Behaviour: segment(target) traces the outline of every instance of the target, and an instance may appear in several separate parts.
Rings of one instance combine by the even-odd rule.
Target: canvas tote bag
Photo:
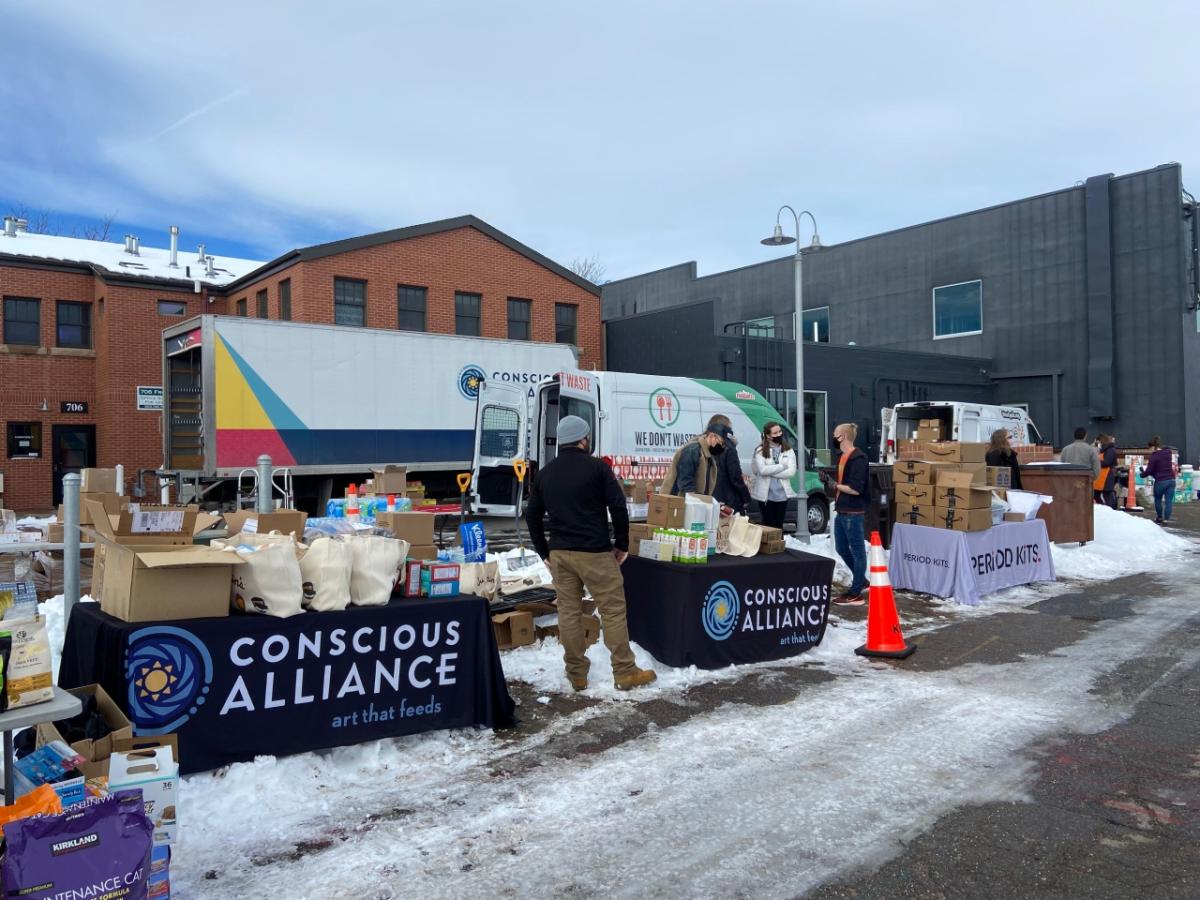
[[[292,535],[241,533],[228,540],[211,542],[213,547],[237,554],[244,561],[243,565],[234,567],[231,583],[231,604],[233,608],[246,612],[285,618],[302,612],[303,589],[298,556],[303,550],[303,545],[298,545]]]
[[[303,605],[316,612],[344,610],[351,602],[351,578],[353,555],[351,541],[337,537],[324,536],[313,539],[299,561],[302,580]]]
[[[409,542],[375,535],[353,536],[350,541],[352,552],[352,564],[350,582],[350,592],[351,604],[359,606],[383,606],[389,602],[402,564],[409,550]]]

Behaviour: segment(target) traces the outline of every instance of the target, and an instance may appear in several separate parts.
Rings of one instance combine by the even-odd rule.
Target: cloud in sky
[[[96,216],[120,209],[125,220],[212,234],[265,257],[297,245],[472,212],[559,261],[597,253],[614,278],[696,258],[705,273],[779,255],[758,245],[781,202],[813,210],[828,244],[1061,187],[1101,172],[1127,172],[1175,160],[1189,179],[1200,145],[1190,42],[1200,16],[1194,3],[1164,1],[1141,9],[1114,2],[977,4],[864,2],[855,4],[624,2],[585,5],[518,2],[435,4],[319,3],[85,4],[52,1],[8,7],[0,51],[17,72],[0,80],[8,128],[0,165],[0,199]]]

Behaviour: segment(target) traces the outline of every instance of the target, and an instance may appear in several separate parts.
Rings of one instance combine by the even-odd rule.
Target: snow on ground
[[[66,626],[64,610],[65,606],[65,598],[61,594],[38,604],[38,614],[44,617],[47,636],[51,649],[53,678],[57,684],[62,648],[64,643]],[[85,595],[79,602],[93,602],[91,597]]]
[[[55,514],[47,517],[27,516],[17,520],[15,524],[19,527],[26,526],[31,526],[45,529],[48,525],[57,521]]]
[[[1100,506],[1094,506],[1094,541],[1084,545],[1051,545],[1056,572],[1059,577],[1086,580],[1105,580],[1152,568],[1160,561],[1187,551],[1193,543],[1162,528],[1149,519]]]
[[[945,813],[965,804],[1022,798],[1033,770],[1024,748],[1063,731],[1095,732],[1127,716],[1128,702],[1117,702],[1102,689],[1105,677],[1127,660],[1179,640],[1180,624],[1197,613],[1192,596],[1161,596],[1137,603],[1137,615],[1105,624],[1083,640],[1045,656],[999,665],[972,665],[921,674],[873,662],[855,676],[816,685],[790,703],[760,708],[729,704],[674,728],[654,730],[600,753],[564,759],[548,755],[539,767],[497,777],[492,767],[501,757],[524,750],[478,732],[446,733],[304,757],[234,766],[224,775],[187,778],[180,803],[185,822],[171,876],[179,894],[189,896],[397,897],[402,896],[635,896],[685,893],[692,897],[792,897],[852,867],[883,860]],[[230,818],[252,808],[257,814],[243,841],[230,841]],[[1175,646],[1193,665],[1200,649]],[[579,719],[569,715],[554,725],[568,729]]]

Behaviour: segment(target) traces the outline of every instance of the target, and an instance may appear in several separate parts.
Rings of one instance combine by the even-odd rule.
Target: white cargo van
[[[711,380],[623,373],[564,370],[538,384],[534,390],[494,380],[485,380],[478,393],[473,498],[476,510],[487,515],[513,516],[518,494],[512,466],[515,459],[527,460],[531,474],[526,476],[526,496],[532,475],[556,456],[556,425],[564,415],[578,415],[593,426],[592,452],[608,460],[618,478],[663,478],[676,451],[704,429],[712,414],[724,414],[731,419],[743,472],[750,473],[752,452],[761,444],[762,429],[769,420],[782,423],[789,442],[795,447],[795,436],[782,417],[759,393],[741,384]],[[828,523],[828,503],[816,472],[806,471],[810,532],[821,533]]]
[[[1009,431],[1011,445],[1015,447],[1043,443],[1040,434],[1024,408],[1019,406],[1002,406],[957,402],[920,401],[903,403],[882,410],[882,422],[879,458],[881,462],[894,463],[896,456],[896,447],[899,442],[915,438],[919,422],[926,419],[936,419],[942,422],[948,440],[981,443],[988,443],[994,431],[1003,428]]]

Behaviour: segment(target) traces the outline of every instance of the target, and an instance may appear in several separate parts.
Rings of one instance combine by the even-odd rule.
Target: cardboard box
[[[893,490],[897,507],[905,506],[912,507],[925,505],[930,506],[934,505],[936,488],[932,485],[924,484],[894,483]]]
[[[1018,513],[1006,512],[1003,516],[1003,522],[1022,522],[1026,521],[1025,513]]]
[[[423,569],[429,571],[428,581],[433,582],[446,582],[459,580],[461,573],[461,568],[458,563],[427,561],[423,563]]]
[[[436,546],[431,543],[426,545],[410,545],[407,557],[410,560],[420,561],[427,560],[436,560],[438,555],[438,550]]]
[[[402,570],[402,580],[401,593],[406,597],[419,597],[421,589],[421,576],[422,560],[410,558],[406,562]]]
[[[1011,478],[1012,472],[1009,467],[1003,467],[985,466],[985,476],[986,484],[990,486],[1007,489],[1012,487]]]
[[[981,443],[968,443],[953,441],[946,441],[928,444],[925,449],[926,457],[932,461],[975,463],[984,463],[987,450],[989,445]]]
[[[944,507],[937,507],[934,511],[934,518],[933,527],[969,532],[986,530],[992,526],[992,517],[990,508],[966,509],[948,509]]]
[[[656,526],[640,523],[631,523],[629,527],[629,547],[633,550],[639,546],[642,540],[654,540],[654,530],[660,526]]]
[[[939,472],[936,490],[935,506],[951,509],[991,509],[991,489],[974,481],[974,476],[969,472]]]
[[[936,479],[936,473],[939,467],[938,463],[922,460],[900,460],[893,465],[893,482],[895,486],[903,483],[933,485]]]
[[[589,647],[599,641],[601,630],[601,622],[585,609],[582,620],[584,635],[585,648]],[[543,639],[547,637],[559,638],[559,629],[558,624],[544,626],[535,626],[535,634],[537,639]]]
[[[933,506],[922,505],[920,506],[898,506],[896,513],[895,522],[900,523],[933,527],[936,510]]]
[[[434,582],[428,585],[424,595],[430,598],[444,598],[457,597],[460,593],[460,581],[456,579],[452,581],[448,581]]]
[[[521,646],[533,644],[535,640],[533,618],[530,613],[517,611],[499,614],[492,616],[493,629],[499,649],[506,650]]]
[[[666,542],[651,540],[640,540],[638,547],[638,557],[659,561],[671,561],[673,557],[673,545]]]
[[[46,537],[47,543],[64,543],[65,539],[65,533],[63,524],[59,523],[51,523],[47,526]]]
[[[303,539],[307,513],[290,509],[279,509],[268,513],[259,513],[253,510],[241,510],[227,513],[223,516],[229,535],[232,536],[246,531],[265,534],[277,531],[282,534],[294,534],[299,541]]]
[[[110,493],[115,495],[119,493],[120,489],[117,482],[117,470],[113,468],[85,468],[80,471],[81,481],[80,489],[81,493]]]
[[[156,844],[171,844],[177,838],[177,788],[179,779],[178,746],[176,735],[171,734],[115,741],[109,767],[109,790],[141,789],[146,813],[154,827],[153,839]]]
[[[983,463],[965,462],[939,462],[937,471],[939,475],[943,473],[954,472],[969,472],[972,476],[974,482],[982,485],[986,483],[986,472],[987,466]]]
[[[86,525],[93,524],[88,502],[97,502],[103,507],[107,515],[112,516],[118,515],[128,504],[128,498],[119,496],[115,493],[80,493],[80,525]],[[59,524],[65,523],[65,510],[61,503],[58,508],[56,517]]]
[[[765,541],[760,544],[759,555],[773,555],[783,553],[786,549],[785,542],[781,539],[777,540]]]
[[[681,496],[654,494],[649,497],[649,509],[647,517],[647,525],[671,528],[683,528],[685,513],[685,499]]]
[[[68,689],[70,693],[84,701],[88,697],[94,697],[97,710],[111,730],[108,736],[94,740],[84,738],[73,742],[69,746],[92,763],[107,761],[113,751],[115,742],[133,738],[132,724],[122,710],[110,697],[101,685],[93,684],[77,688]],[[85,776],[94,777],[85,771]]]
[[[435,517],[429,513],[411,512],[385,512],[376,514],[376,525],[390,529],[398,540],[407,540],[410,544],[426,546],[434,544],[434,531]]]
[[[374,484],[375,495],[388,495],[405,496],[408,489],[406,466],[398,465],[387,465],[381,468],[372,468],[372,472]]]
[[[897,446],[897,459],[904,460],[921,460],[926,458],[926,449],[932,442],[912,439],[905,441],[901,441]]]

